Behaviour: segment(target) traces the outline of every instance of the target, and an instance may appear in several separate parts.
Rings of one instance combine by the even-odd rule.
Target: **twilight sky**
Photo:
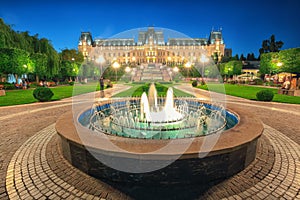
[[[66,48],[77,48],[78,41],[81,31],[90,31],[94,37],[102,37],[107,38],[124,31],[135,28],[146,27],[149,25],[176,30],[191,37],[203,38],[207,37],[212,29],[222,28],[223,36],[227,48],[232,48],[234,55],[243,53],[246,57],[247,53],[253,52],[258,57],[258,50],[261,46],[262,41],[269,38],[271,34],[275,34],[277,40],[282,40],[284,43],[283,49],[300,47],[300,0],[286,0],[282,1],[268,0],[210,0],[186,0],[182,1],[156,0],[142,0],[138,1],[122,0],[124,1],[116,0],[105,1],[97,0],[72,0],[63,1],[53,0],[25,1],[7,0],[0,3],[0,18],[3,18],[5,23],[12,25],[14,30],[19,31],[29,31],[31,35],[38,33],[40,38],[45,37],[50,40],[55,48],[59,51]]]

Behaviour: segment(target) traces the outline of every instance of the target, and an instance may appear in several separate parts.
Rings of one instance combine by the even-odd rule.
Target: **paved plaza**
[[[243,109],[259,118],[264,123],[264,132],[259,140],[256,159],[246,169],[232,177],[216,185],[204,189],[197,186],[184,186],[180,188],[165,189],[161,188],[143,188],[138,186],[129,188],[124,188],[95,179],[87,175],[70,165],[62,156],[58,136],[55,130],[55,123],[59,116],[72,109],[72,104],[81,102],[73,102],[71,98],[53,102],[40,103],[0,108],[0,128],[1,132],[0,149],[0,199],[300,199],[300,127],[299,123],[300,111],[300,105],[252,101],[234,97],[226,96],[226,103]],[[211,97],[209,92],[193,88],[189,85],[176,86],[182,90],[196,94],[198,98],[207,99]],[[106,91],[107,96],[127,88],[117,86],[113,89]]]

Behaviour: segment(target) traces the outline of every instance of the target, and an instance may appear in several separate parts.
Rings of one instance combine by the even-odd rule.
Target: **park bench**
[[[278,90],[278,94],[285,94],[289,96],[294,96],[294,94],[295,90],[293,89],[285,89],[279,88]]]
[[[54,82],[47,82],[47,86],[50,87],[56,86],[56,83]]]

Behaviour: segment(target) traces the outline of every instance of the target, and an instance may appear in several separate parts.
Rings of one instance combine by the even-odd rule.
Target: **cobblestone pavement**
[[[61,114],[71,109],[71,100],[67,99],[63,101],[43,104],[34,104],[0,108],[0,171],[0,199],[126,199],[139,198],[134,194],[129,192],[125,193],[106,183],[93,178],[72,167],[61,155],[58,136],[55,134],[54,123]],[[212,187],[202,194],[197,193],[197,186],[185,188],[185,192],[191,196],[181,196],[182,199],[213,199],[300,199],[299,189],[300,185],[300,131],[299,120],[300,106],[294,105],[255,102],[232,97],[228,97],[227,102],[239,106],[258,116],[264,123],[265,131],[259,141],[257,157],[246,169],[234,176]],[[159,199],[159,191],[149,195],[148,199]],[[177,194],[175,189],[174,194],[170,193],[169,197],[175,199]],[[203,98],[207,97],[203,91]]]

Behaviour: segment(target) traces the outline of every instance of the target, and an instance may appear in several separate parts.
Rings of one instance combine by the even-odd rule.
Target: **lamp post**
[[[187,79],[189,76],[189,70],[191,67],[191,63],[189,62],[188,61],[185,65],[185,66],[187,69]]]
[[[73,68],[72,71],[74,75],[75,72],[74,64],[75,58],[74,57],[71,58],[72,62],[72,66]],[[72,81],[72,78],[70,76],[70,81]]]
[[[114,62],[113,65],[114,70],[115,68],[116,75],[115,79],[117,83],[117,70],[120,66],[121,65],[117,62]]]
[[[100,78],[102,76],[103,70],[103,65],[105,62],[105,60],[103,56],[102,55],[96,59],[96,61],[99,65],[100,63]]]
[[[128,73],[131,71],[130,67],[127,66],[125,69],[125,72]]]
[[[171,57],[169,55],[168,58],[167,58],[169,66],[170,66],[171,61]]]
[[[185,59],[184,55],[181,59],[181,64],[183,65]]]
[[[125,69],[125,71],[128,75],[129,73],[131,70],[131,69],[128,65]],[[131,81],[131,76],[130,79]]]
[[[135,63],[136,59],[133,55],[132,60],[134,67],[135,65]]]
[[[205,64],[208,60],[208,58],[203,54],[202,53],[200,60],[202,63],[202,73],[201,74],[202,78],[202,82],[204,82],[204,62]]]
[[[277,65],[279,67],[280,67],[284,64],[282,62],[278,62]]]
[[[175,77],[179,71],[179,69],[176,65],[173,69],[174,74],[173,72],[174,78],[173,78],[176,82],[175,78],[177,77]]]
[[[282,62],[278,62],[276,65],[278,66],[276,67],[282,67],[283,65],[283,63]],[[271,75],[271,67],[270,69],[270,77]]]

